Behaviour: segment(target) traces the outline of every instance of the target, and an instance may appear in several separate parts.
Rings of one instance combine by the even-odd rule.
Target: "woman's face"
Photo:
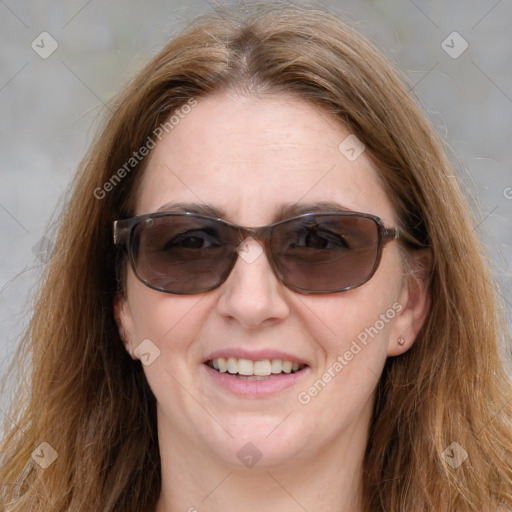
[[[229,278],[215,290],[191,295],[176,295],[156,291],[142,284],[129,269],[126,297],[121,297],[116,306],[116,317],[126,339],[135,347],[144,340],[145,374],[157,401],[160,443],[191,456],[239,466],[257,461],[261,465],[288,467],[302,461],[322,460],[322,456],[357,447],[364,451],[375,391],[386,358],[406,351],[413,342],[424,317],[424,295],[420,287],[408,286],[399,255],[398,243],[394,240],[385,247],[379,269],[369,282],[355,289],[339,293],[304,295],[290,290],[276,278],[257,242],[251,241],[243,258],[239,256]],[[225,220],[245,226],[260,226],[275,222],[282,208],[329,202],[354,211],[379,215],[387,228],[397,225],[393,209],[382,188],[373,165],[365,152],[355,159],[360,149],[348,138],[349,132],[325,113],[296,98],[280,95],[260,97],[225,93],[202,98],[154,148],[138,193],[136,214],[149,213],[176,203],[207,205],[222,211]],[[248,381],[211,369],[204,361],[229,356],[251,360],[282,359],[307,365],[302,371],[267,380]],[[396,343],[399,337],[405,338],[405,345]]]

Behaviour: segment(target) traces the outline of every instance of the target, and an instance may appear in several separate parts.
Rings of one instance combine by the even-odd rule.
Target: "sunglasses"
[[[345,211],[304,213],[260,228],[251,228],[239,226],[218,218],[187,212],[169,212],[151,213],[113,222],[114,244],[126,250],[133,270],[138,279],[152,289],[175,294],[193,294],[213,290],[226,280],[245,246],[244,242],[250,237],[262,243],[269,262],[277,278],[290,289],[305,294],[342,292],[363,285],[374,275],[380,262],[384,245],[400,236],[398,228],[385,228],[380,218],[370,214]]]

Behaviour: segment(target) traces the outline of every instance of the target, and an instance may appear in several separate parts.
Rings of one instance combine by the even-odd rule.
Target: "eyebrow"
[[[298,203],[292,203],[284,204],[279,207],[272,223],[277,221],[307,213],[315,212],[334,211],[352,211],[352,210],[338,203],[330,201],[318,201],[320,202]],[[170,202],[160,207],[156,212],[186,212],[209,216],[226,220],[227,216],[225,211],[215,206],[204,203],[176,202]]]
[[[224,211],[214,206],[203,203],[170,202],[160,207],[156,212],[187,212],[209,216],[218,218],[222,218],[226,215]]]

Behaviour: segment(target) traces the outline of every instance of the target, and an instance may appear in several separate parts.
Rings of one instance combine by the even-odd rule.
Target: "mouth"
[[[242,358],[228,357],[218,357],[218,358],[207,360],[205,364],[219,373],[224,373],[236,379],[248,381],[261,381],[273,379],[287,375],[299,373],[305,369],[308,365],[283,359],[270,359],[254,360]]]

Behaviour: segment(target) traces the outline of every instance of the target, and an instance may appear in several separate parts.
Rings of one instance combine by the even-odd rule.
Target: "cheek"
[[[139,343],[143,340],[150,340],[158,349],[162,358],[167,361],[174,355],[183,354],[192,355],[188,349],[191,342],[195,337],[200,328],[203,321],[202,315],[204,310],[201,306],[201,302],[204,296],[190,295],[177,295],[169,294],[150,289],[131,275],[128,279],[128,297],[133,320],[136,341]]]
[[[395,302],[382,300],[376,301],[369,307],[367,301],[361,301],[354,297],[345,296],[341,302],[338,298],[333,304],[325,304],[321,307],[311,307],[312,311],[317,309],[322,320],[321,329],[310,326],[312,333],[319,350],[323,351],[323,357],[319,361],[324,370],[331,373],[353,375],[352,369],[366,366],[376,371],[381,369],[386,358],[388,343],[394,322],[400,308],[399,304]]]
[[[374,345],[384,346],[384,351],[394,323],[403,307],[398,301],[400,289],[399,279],[393,284],[389,283],[385,286],[376,279],[373,283],[369,282],[361,287],[327,298],[310,299],[305,305],[318,316],[317,325],[318,339],[328,352],[337,351],[342,353],[354,346],[353,352],[358,353],[357,346],[370,348]]]
[[[387,355],[389,342],[393,334],[394,325],[404,306],[398,302],[402,284],[401,275],[395,266],[395,272],[387,271],[384,265],[382,271],[377,273],[371,281],[356,289],[327,297],[313,296],[303,299],[304,304],[309,312],[305,322],[321,354],[317,359],[319,367],[314,369],[313,389],[306,394],[311,397],[328,386],[332,390],[358,390],[356,394],[360,397],[372,390],[380,377]]]
[[[324,335],[320,335],[320,327],[316,329],[310,326],[318,348],[323,353],[317,360],[319,366],[312,371],[311,377],[301,388],[296,397],[299,408],[312,417],[323,418],[334,436],[340,429],[344,429],[362,415],[369,418],[371,413],[374,393],[379,381],[387,356],[387,348],[392,324],[397,313],[392,302],[384,304],[384,300],[374,301],[372,308],[367,302],[361,302],[354,297],[345,296],[343,300],[337,299],[331,304],[325,304],[318,310],[330,333],[326,335],[326,327],[322,321]]]
[[[195,341],[199,336],[199,332],[205,320],[206,311],[203,302],[204,296],[192,296],[166,294],[137,283],[131,289],[131,304],[135,327],[141,350],[135,351],[135,356],[141,360],[146,378],[159,404],[166,404],[164,408],[168,413],[172,403],[170,417],[177,418],[190,409],[188,394],[183,392],[183,389],[193,389],[193,375],[190,371],[201,357],[199,350],[200,346]],[[205,421],[193,407],[192,413],[198,415],[197,421]],[[184,415],[186,422],[192,421]]]

